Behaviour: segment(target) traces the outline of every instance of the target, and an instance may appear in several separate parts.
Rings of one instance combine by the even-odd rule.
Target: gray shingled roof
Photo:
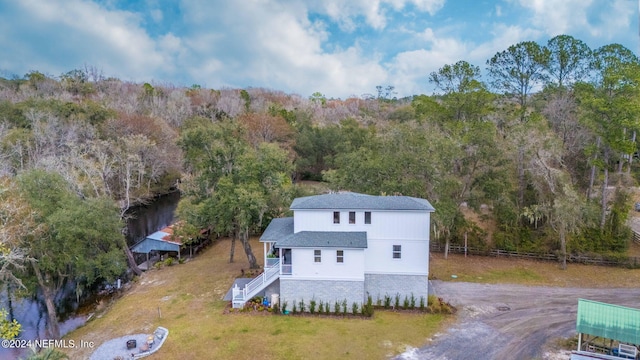
[[[318,209],[345,209],[378,210],[418,210],[431,212],[436,211],[428,201],[424,199],[405,196],[377,196],[348,192],[346,193],[337,193],[311,196],[294,199],[290,207],[291,210]]]
[[[367,248],[367,237],[366,232],[327,232],[305,231],[301,231],[277,241],[275,245],[280,248],[287,247],[327,247],[350,248]]]
[[[289,217],[285,218],[276,218],[271,221],[260,238],[260,242],[272,242],[280,240],[284,238],[293,234],[294,230],[294,221],[293,217]]]
[[[319,232],[311,231],[303,231],[294,234],[294,226],[292,217],[286,218],[277,218],[272,220],[260,238],[260,242],[276,242],[276,247],[330,247],[353,248],[367,248],[367,239],[366,232],[329,232],[323,231]]]

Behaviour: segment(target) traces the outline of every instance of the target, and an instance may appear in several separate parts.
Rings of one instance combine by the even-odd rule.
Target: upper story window
[[[336,224],[340,224],[340,212],[336,211],[334,211],[333,214],[333,223]]]
[[[393,245],[393,259],[401,259],[401,245]]]
[[[371,212],[366,212],[364,213],[365,217],[364,223],[367,224],[371,224]]]
[[[321,250],[314,250],[314,262],[316,263],[320,263],[321,261]]]
[[[349,224],[355,224],[356,222],[356,213],[354,212],[349,212]]]
[[[344,251],[342,250],[337,250],[336,253],[336,262],[339,263],[344,263]]]

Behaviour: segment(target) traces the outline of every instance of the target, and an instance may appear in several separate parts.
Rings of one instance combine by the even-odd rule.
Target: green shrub
[[[342,302],[342,314],[345,315],[347,314],[347,301],[345,298]]]
[[[405,297],[403,303],[403,309],[407,309],[409,308],[409,304],[410,304],[408,296],[405,295]]]
[[[334,311],[335,315],[338,315],[340,312],[340,304],[336,299],[336,301],[334,305]]]
[[[318,312],[319,314],[323,314],[324,312],[324,304],[322,300],[320,300],[319,303],[318,308]]]
[[[411,293],[410,303],[410,307],[411,309],[415,309],[416,301],[416,299],[413,293]]]
[[[420,311],[424,311],[425,309],[425,299],[422,295],[420,298],[420,303],[419,307]]]
[[[300,312],[304,312],[306,308],[305,307],[304,299],[301,299],[299,303],[299,310]]]
[[[297,308],[295,302],[293,304],[292,313],[295,314],[297,313]]]
[[[400,294],[398,293],[396,293],[395,298],[394,307],[395,309],[399,309],[400,307]]]
[[[311,301],[310,299],[309,310],[311,314],[313,314],[315,313],[316,307],[316,302],[313,298]]]
[[[372,303],[372,299],[370,295],[367,298],[367,302],[364,306],[363,304],[361,311],[363,316],[370,317],[372,316],[374,311]]]
[[[353,302],[352,307],[352,313],[353,315],[357,315],[358,313],[358,309],[359,307],[357,303],[355,302]]]
[[[391,297],[387,294],[386,293],[384,300],[384,307],[385,309],[389,309],[391,305]]]
[[[288,304],[287,301],[284,301],[282,304],[282,309],[281,307],[282,313],[286,313]]]

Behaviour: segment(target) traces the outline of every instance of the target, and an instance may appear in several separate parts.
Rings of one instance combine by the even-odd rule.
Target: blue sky
[[[86,65],[100,69],[106,75],[128,81],[187,86],[194,84],[212,88],[232,87],[237,88],[262,87],[307,96],[318,91],[329,97],[339,98],[374,93],[376,85],[393,85],[398,97],[432,92],[427,75],[445,65],[465,60],[484,69],[486,61],[496,53],[521,41],[536,41],[542,45],[555,35],[568,34],[582,40],[593,49],[610,43],[620,43],[638,54],[638,0],[242,0],[92,0],[0,0],[0,76],[24,75],[33,69],[55,77]]]

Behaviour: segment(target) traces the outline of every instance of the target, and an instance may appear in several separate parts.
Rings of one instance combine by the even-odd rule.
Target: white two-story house
[[[290,207],[294,217],[274,219],[260,238],[265,248],[265,273],[241,289],[234,289],[233,302],[236,307],[240,306],[252,296],[278,293],[282,304],[285,300],[290,306],[303,300],[308,304],[311,299],[327,303],[342,302],[364,304],[369,294],[374,301],[398,294],[402,297],[427,298],[428,282],[430,216],[434,209],[427,200],[404,196],[375,196],[353,193],[334,193],[294,199]]]

